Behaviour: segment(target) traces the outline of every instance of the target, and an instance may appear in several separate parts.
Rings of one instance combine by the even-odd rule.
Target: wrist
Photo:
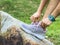
[[[41,11],[37,10],[37,13],[39,14],[43,13]]]

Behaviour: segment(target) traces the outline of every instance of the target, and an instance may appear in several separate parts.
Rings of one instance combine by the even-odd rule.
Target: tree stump
[[[0,20],[1,18],[0,23],[0,30],[1,28],[0,33],[0,45],[53,45],[53,43],[52,43],[46,39],[43,39],[41,40],[32,35],[29,34],[24,31],[23,30],[20,26],[20,25],[18,24],[22,22],[16,19],[11,16],[9,16],[11,15],[5,12],[1,11],[0,12]]]

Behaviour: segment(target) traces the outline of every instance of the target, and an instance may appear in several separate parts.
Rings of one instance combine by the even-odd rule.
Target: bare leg
[[[50,0],[50,1],[47,8],[43,18],[45,18],[50,14],[51,14],[56,7],[59,1],[60,0]]]

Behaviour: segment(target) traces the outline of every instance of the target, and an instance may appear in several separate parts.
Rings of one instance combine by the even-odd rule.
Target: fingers
[[[40,26],[45,29],[45,28],[51,24],[52,22],[47,18],[43,19],[41,19],[43,20],[39,22]]]
[[[34,16],[31,16],[30,19],[32,22],[35,22],[35,20]]]
[[[44,30],[47,26],[44,22],[41,22],[41,26]]]
[[[46,18],[41,21],[47,25],[50,25],[52,22],[47,18]]]
[[[36,22],[40,21],[40,17],[37,17],[31,16],[30,19],[32,22]]]
[[[38,22],[40,19],[40,13],[37,12],[33,14],[30,18],[32,22]]]

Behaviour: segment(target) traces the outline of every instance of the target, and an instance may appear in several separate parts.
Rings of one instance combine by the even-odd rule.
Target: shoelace
[[[30,24],[35,25],[36,25],[37,28],[39,28],[41,24],[41,20],[40,22],[34,22],[36,23],[33,22]],[[46,31],[46,29],[43,30]],[[36,30],[36,29],[35,28],[35,30]]]

